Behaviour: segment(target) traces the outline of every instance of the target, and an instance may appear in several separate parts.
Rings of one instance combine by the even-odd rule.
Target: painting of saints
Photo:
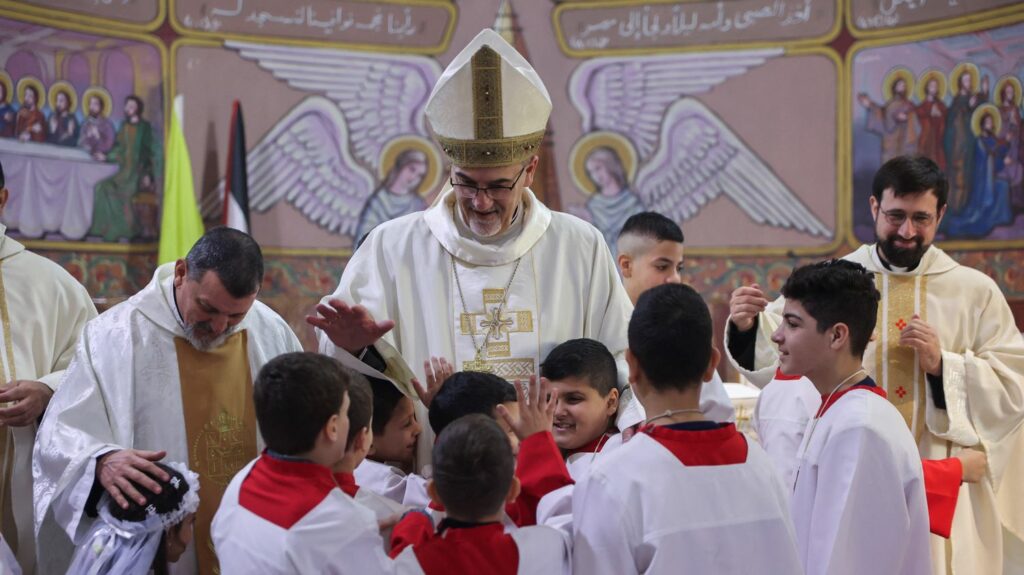
[[[86,103],[87,116],[81,127],[78,145],[99,161],[105,160],[107,153],[112,149],[115,139],[115,131],[112,123],[106,116],[111,107],[111,97],[103,88],[91,87],[84,92],[83,99]]]
[[[975,137],[975,147],[973,155],[973,175],[970,185],[971,193],[960,210],[947,214],[943,221],[943,228],[948,236],[961,237],[983,237],[989,234],[995,227],[1011,223],[1013,218],[1010,208],[1008,183],[1003,174],[1009,145],[998,137],[1001,127],[999,111],[993,104],[985,104],[977,108],[972,118],[971,127]]]
[[[594,190],[586,202],[585,207],[589,219],[602,233],[614,256],[616,252],[617,237],[625,221],[631,216],[645,209],[639,197],[631,190],[627,171],[619,154],[614,148],[607,146],[594,147],[585,157],[584,164],[586,175]]]
[[[378,224],[414,212],[423,210],[428,206],[420,194],[420,189],[426,178],[430,166],[427,154],[422,149],[410,148],[399,153],[381,185],[372,194],[362,212],[354,240],[358,242]]]
[[[918,80],[918,97],[919,103],[915,109],[920,127],[917,152],[931,159],[939,165],[940,169],[945,170],[946,164],[943,138],[947,113],[947,107],[943,101],[943,97],[946,91],[946,76],[938,70],[931,70],[924,73]]]
[[[1021,81],[1013,76],[1005,76],[996,83],[995,92],[999,109],[1002,128],[998,137],[1008,146],[1002,174],[1008,183],[1012,209],[1016,212],[1024,212],[1024,145],[1024,134],[1021,129],[1022,125],[1021,105],[1022,101],[1022,88]]]
[[[13,92],[11,80],[6,73],[0,72],[0,137],[11,138],[15,137],[15,126],[16,110],[10,100]]]
[[[63,146],[73,147],[77,144],[79,127],[77,118],[74,113],[77,106],[76,96],[73,87],[66,82],[57,82],[50,88],[49,99],[52,112],[48,122],[47,142]]]
[[[975,136],[971,129],[972,118],[975,111],[988,98],[988,78],[981,79],[979,70],[974,64],[962,63],[955,67],[950,77],[951,92],[954,96],[948,110],[944,138],[944,147],[947,166],[946,173],[949,183],[949,195],[948,200],[949,210],[954,213],[959,212],[966,204],[971,191],[970,184],[972,180],[976,147]],[[980,79],[981,93],[977,92]]]
[[[110,178],[101,181],[96,185],[92,222],[89,235],[102,237],[104,241],[115,242],[123,238],[132,239],[137,232],[134,214],[133,201],[136,195],[153,189],[155,173],[159,171],[160,155],[159,144],[150,123],[142,118],[144,107],[141,99],[133,95],[126,98],[124,106],[124,120],[115,138],[115,145],[106,155],[105,160],[118,163],[118,171]]]
[[[894,157],[916,153],[920,129],[915,107],[909,99],[909,94],[912,88],[913,74],[905,68],[898,68],[891,71],[886,77],[883,83],[885,103],[880,105],[872,101],[866,93],[858,94],[858,101],[867,111],[867,131],[878,134],[882,140],[882,151],[881,162],[883,163]]]
[[[39,109],[39,102],[42,91],[42,84],[34,78],[23,78],[19,83],[19,88],[21,107],[16,116],[16,135],[22,141],[44,142],[46,138],[45,117]]]

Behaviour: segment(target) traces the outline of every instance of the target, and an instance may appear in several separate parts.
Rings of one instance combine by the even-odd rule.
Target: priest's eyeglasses
[[[499,201],[506,199],[510,197],[516,185],[528,166],[524,166],[516,177],[511,185],[505,186],[491,184],[481,187],[476,185],[454,180],[454,175],[450,179],[450,183],[455,190],[463,197],[469,199],[474,199],[478,193],[482,192],[492,200]]]
[[[924,212],[917,212],[910,216],[912,225],[918,229],[922,229],[930,227],[935,220],[935,215]],[[908,217],[907,213],[901,210],[882,210],[881,212],[884,216],[887,222],[892,226],[897,227],[901,227]]]

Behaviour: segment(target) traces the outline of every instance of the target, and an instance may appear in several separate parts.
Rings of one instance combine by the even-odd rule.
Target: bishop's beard
[[[917,267],[928,247],[923,244],[923,240],[920,236],[913,238],[914,247],[910,248],[897,246],[896,242],[899,237],[894,233],[883,239],[876,235],[876,239],[886,260],[890,265],[902,268],[913,269]]]

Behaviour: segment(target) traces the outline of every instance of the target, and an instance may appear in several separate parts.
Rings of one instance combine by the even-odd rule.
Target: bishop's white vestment
[[[953,519],[950,539],[931,537],[932,562],[935,575],[946,575],[948,556],[954,573],[1003,573],[1005,554],[1024,554],[1024,456],[1024,352],[1024,340],[1016,327],[1010,308],[996,283],[985,274],[957,263],[936,246],[931,246],[913,271],[886,268],[873,245],[866,245],[845,257],[872,271],[881,294],[876,329],[864,356],[864,366],[899,411],[913,434],[922,459],[941,460],[953,456],[962,446],[983,449],[988,456],[989,476],[980,483],[961,485]],[[778,361],[777,348],[769,338],[781,321],[782,297],[758,316],[752,371],[742,366],[734,355],[728,328],[726,334],[729,359],[754,385],[763,386],[774,376]],[[919,366],[915,350],[899,345],[899,332],[916,313],[936,330],[942,351],[941,395],[946,409],[935,407],[935,390]]]
[[[77,341],[87,321],[96,316],[96,310],[85,288],[67,272],[54,262],[26,250],[22,244],[4,235],[5,227],[0,223],[0,383],[5,384],[18,380],[40,381],[55,391],[73,355]],[[15,551],[21,567],[27,575],[33,573],[35,562],[32,498],[32,451],[38,425],[34,424],[21,427],[0,426],[0,513],[3,537]]]
[[[189,467],[200,475],[201,501],[196,523],[196,543],[172,568],[172,573],[197,573],[196,549],[208,550],[209,522],[231,477],[255,456],[260,448],[252,405],[252,383],[263,364],[280,354],[302,350],[301,345],[284,319],[257,300],[222,347],[202,353],[187,343],[174,299],[172,263],[158,267],[151,282],[141,291],[87,324],[59,391],[54,396],[39,431],[33,463],[36,529],[41,547],[48,552],[40,557],[43,573],[62,573],[71,554],[71,545],[87,533],[92,521],[85,513],[89,493],[101,488],[95,478],[97,457],[111,451],[128,448],[167,452],[167,461],[189,461]]]

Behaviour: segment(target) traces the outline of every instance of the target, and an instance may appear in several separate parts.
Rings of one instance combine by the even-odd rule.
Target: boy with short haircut
[[[557,397],[547,380],[531,377],[527,391],[519,384],[514,385],[493,374],[480,372],[456,372],[444,382],[430,404],[429,419],[433,432],[438,435],[455,420],[470,414],[481,414],[493,418],[505,433],[513,453],[517,458],[516,475],[521,484],[520,496],[506,506],[509,528],[535,525],[537,521],[537,506],[541,498],[555,490],[573,483],[552,434],[553,418]],[[437,518],[442,516],[445,509],[432,500],[430,507]]]
[[[431,498],[449,511],[436,527],[426,514],[414,512],[407,514],[396,527],[392,555],[396,557],[396,568],[399,572],[454,575],[484,573],[563,574],[569,571],[569,552],[564,536],[556,530],[541,526],[527,527],[506,533],[502,521],[504,508],[518,498],[520,485],[514,473],[516,462],[504,432],[491,417],[484,414],[470,414],[447,425],[439,436],[433,450],[434,475],[427,485]]]
[[[333,573],[371,574],[388,572],[393,568],[383,551],[384,545],[373,513],[356,503],[338,488],[331,470],[344,458],[348,431],[348,388],[352,375],[336,359],[314,353],[300,352],[281,355],[265,364],[254,382],[254,408],[259,431],[266,444],[266,451],[232,478],[211,527],[222,573],[260,573],[264,574]]]
[[[614,358],[604,345],[592,339],[580,338],[565,342],[555,347],[540,366],[542,377],[546,378],[558,395],[554,416],[553,431],[555,441],[564,456],[571,476],[578,481],[591,462],[612,443],[618,444],[615,417],[618,407],[617,370]]]
[[[708,421],[699,408],[702,382],[710,381],[720,355],[712,345],[712,321],[706,305],[694,289],[678,283],[654,287],[640,296],[629,324],[627,358],[633,391],[649,415],[645,423],[632,439],[594,463],[575,489],[573,497],[574,570],[587,574],[669,573],[682,569],[695,573],[738,574],[801,573],[785,489],[764,452],[735,429],[735,424]]]
[[[348,392],[350,403],[348,412],[349,422],[349,429],[345,454],[341,461],[333,469],[335,478],[341,490],[351,497],[358,503],[374,512],[379,521],[399,515],[405,511],[406,507],[369,489],[361,489],[353,473],[356,468],[363,462],[370,450],[374,437],[372,428],[373,412],[373,394],[368,381],[362,375],[353,373],[349,385]]]
[[[619,233],[617,262],[624,287],[635,306],[641,294],[654,287],[668,283],[682,283],[684,252],[684,234],[676,222],[657,212],[642,212],[629,217]],[[735,410],[717,371],[711,380],[701,387],[701,408],[708,419],[722,422],[735,420]],[[635,406],[623,404],[623,413],[618,420],[621,425],[642,420],[643,414],[638,418],[625,413]],[[624,397],[629,395],[628,389],[622,391]]]
[[[779,347],[781,372],[808,377],[822,397],[821,405],[809,423],[798,454],[792,503],[792,513],[801,558],[806,575],[876,573],[899,575],[926,575],[931,573],[928,514],[920,457],[913,438],[901,414],[863,369],[862,358],[876,323],[879,294],[872,275],[859,264],[844,260],[832,260],[797,268],[782,287],[785,304],[782,322],[771,338]]]

